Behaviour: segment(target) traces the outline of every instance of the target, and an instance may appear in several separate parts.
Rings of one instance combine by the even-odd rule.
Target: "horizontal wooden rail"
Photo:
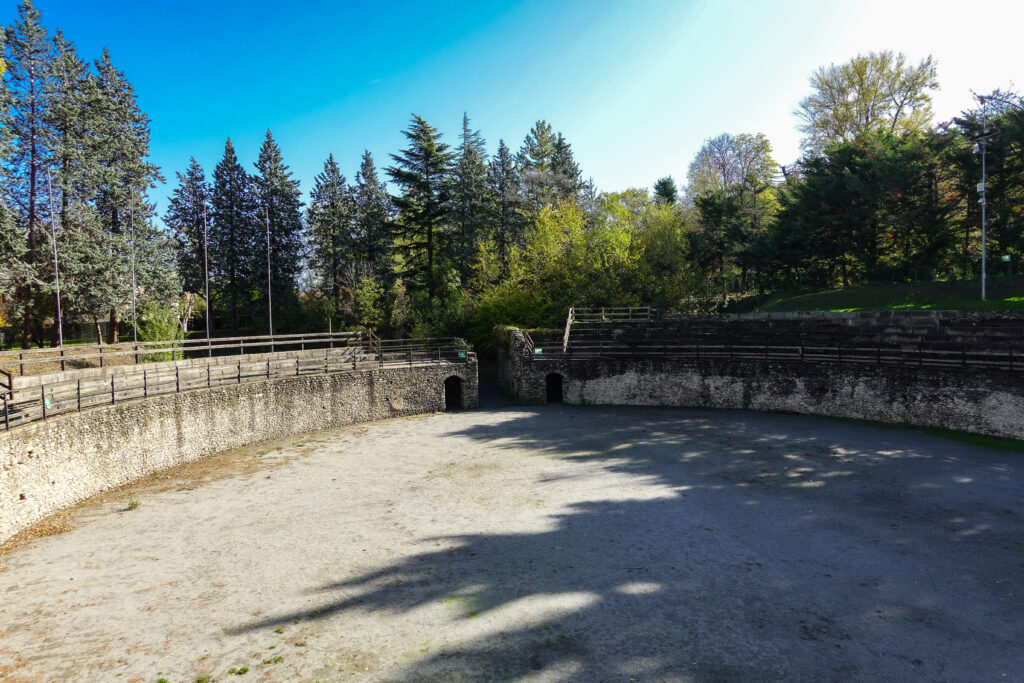
[[[1024,354],[1010,348],[998,350],[980,350],[962,346],[958,348],[908,348],[886,344],[846,346],[839,344],[826,345],[733,343],[693,344],[668,343],[659,341],[628,343],[591,340],[572,343],[564,352],[560,345],[536,345],[531,358],[555,357],[574,359],[605,358],[627,359],[672,358],[695,359],[770,360],[831,363],[866,363],[870,364],[1003,370],[1013,372],[1024,372]]]
[[[127,372],[107,376],[45,382],[30,388],[3,393],[2,426],[7,430],[36,421],[47,420],[57,415],[107,405],[185,391],[285,377],[360,371],[378,368],[445,362],[466,362],[468,353],[466,343],[459,339],[384,340],[372,337],[358,344],[290,353],[286,356],[273,354],[261,359],[244,356],[209,358],[204,363],[193,365],[141,365]]]
[[[104,367],[110,360],[131,357],[135,364],[146,361],[149,357],[171,354],[173,358],[179,354],[184,358],[189,354],[193,356],[211,355],[236,350],[239,354],[275,351],[285,347],[301,350],[339,344],[347,345],[362,338],[362,332],[335,332],[288,335],[211,338],[146,342],[129,342],[113,345],[81,345],[0,352],[0,367],[18,367],[18,375],[24,375],[26,370],[48,364],[59,364],[61,372],[66,370],[68,364]]]

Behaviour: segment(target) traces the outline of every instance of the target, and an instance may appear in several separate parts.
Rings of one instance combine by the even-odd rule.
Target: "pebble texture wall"
[[[74,413],[0,434],[0,543],[57,510],[162,469],[248,444],[361,422],[445,410],[444,380],[457,375],[463,382],[463,408],[478,408],[477,361],[472,353],[465,363],[445,363],[282,379],[187,392]]]
[[[499,379],[507,392],[523,403],[545,403],[547,375],[561,374],[565,404],[604,404],[734,408],[812,414],[945,428],[1024,440],[1024,375],[954,368],[944,369],[852,364],[707,360],[568,360],[560,358],[531,357],[521,330],[503,330],[498,337]]]

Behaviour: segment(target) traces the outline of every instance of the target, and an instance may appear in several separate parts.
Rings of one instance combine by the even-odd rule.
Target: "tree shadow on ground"
[[[389,680],[508,679],[537,674],[553,680],[698,680],[988,678],[1023,670],[1024,523],[1016,512],[1024,466],[1012,458],[932,437],[808,418],[725,412],[552,407],[543,410],[505,409],[506,419],[469,428],[452,435],[535,457],[566,459],[643,484],[627,495],[578,502],[551,514],[545,531],[457,535],[434,539],[440,549],[408,556],[387,567],[313,588],[327,603],[238,628],[242,631],[337,616],[349,611],[414,610],[444,601],[458,605],[464,620],[480,620],[482,636],[444,646],[385,676]],[[546,478],[541,484],[562,485],[579,471]]]

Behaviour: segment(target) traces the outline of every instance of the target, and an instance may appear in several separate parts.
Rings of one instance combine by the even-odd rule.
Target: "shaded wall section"
[[[464,407],[478,408],[477,359],[470,353],[466,363],[444,363],[280,379],[185,392],[73,413],[0,434],[0,543],[31,524],[67,506],[159,470],[247,444],[338,427],[354,423],[444,410],[445,380],[454,376],[462,381]]]
[[[734,408],[855,418],[920,426],[938,427],[1024,440],[1024,374],[970,369],[780,361],[668,359],[647,358],[635,360],[533,356],[521,330],[505,328],[496,331],[500,380],[505,391],[522,403],[543,404],[547,399],[546,377],[554,372],[563,376],[563,401],[568,404],[639,405]]]

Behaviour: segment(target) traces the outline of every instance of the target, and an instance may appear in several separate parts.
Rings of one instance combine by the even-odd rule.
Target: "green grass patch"
[[[987,289],[987,301],[980,299],[980,281],[905,283],[862,286],[806,292],[791,292],[749,297],[736,302],[726,310],[731,313],[756,312],[789,312],[812,311],[847,312],[887,310],[954,310],[975,311],[1024,309],[1024,277],[1006,277],[990,280]]]

